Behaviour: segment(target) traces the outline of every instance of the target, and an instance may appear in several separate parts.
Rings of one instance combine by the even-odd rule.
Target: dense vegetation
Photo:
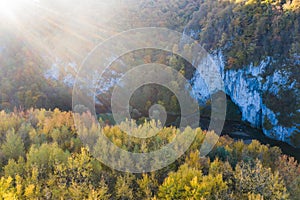
[[[229,68],[240,68],[251,63],[258,64],[262,60],[269,56],[274,57],[277,67],[283,63],[294,63],[299,53],[299,23],[300,17],[299,13],[300,3],[295,1],[270,0],[272,1],[249,0],[247,1],[239,1],[235,3],[223,1],[222,2],[210,1],[200,5],[200,9],[195,16],[195,20],[201,19],[199,29],[199,40],[205,45],[207,49],[211,49],[220,48],[227,52],[227,64]],[[296,71],[297,66],[293,66]]]
[[[300,16],[299,12],[300,4],[299,0],[229,0],[219,1],[213,0],[207,1],[203,0],[199,1],[195,0],[177,0],[170,2],[166,2],[162,0],[145,1],[149,3],[141,3],[135,6],[131,4],[126,12],[119,13],[117,17],[122,16],[118,24],[125,29],[129,27],[158,26],[167,27],[188,34],[200,41],[206,50],[210,51],[219,48],[226,52],[227,68],[240,68],[251,63],[257,64],[262,60],[269,56],[274,57],[275,67],[287,62],[291,61],[293,68],[297,68],[293,62],[297,60],[300,49],[299,36],[300,28],[299,24]],[[139,9],[139,13],[134,12]]]
[[[66,109],[70,109],[71,102],[70,93],[66,92],[71,89],[69,89],[61,83],[48,80],[44,77],[45,67],[45,63],[41,60],[40,56],[30,49],[26,43],[20,39],[20,36],[7,29],[2,28],[0,32],[1,47],[3,48],[0,52],[0,78],[1,82],[0,87],[0,110],[13,110],[15,106],[19,109],[24,109],[33,107],[44,108],[53,108],[58,107]],[[58,96],[60,100],[57,99]]]
[[[1,160],[0,199],[6,199],[297,199],[300,194],[300,166],[294,158],[283,155],[278,147],[270,147],[253,140],[251,144],[245,144],[241,141],[235,141],[227,137],[221,137],[213,151],[206,157],[199,157],[199,148],[207,132],[200,129],[193,130],[189,129],[185,131],[195,131],[197,135],[194,142],[188,151],[173,164],[161,170],[155,172],[142,174],[134,174],[119,172],[106,167],[91,155],[87,148],[83,146],[78,136],[73,122],[72,113],[57,110],[51,111],[30,109],[25,112],[18,112],[10,113],[0,112],[0,126]],[[178,130],[171,127],[162,129],[153,139],[145,141],[142,146],[135,138],[123,137],[127,135],[116,126],[105,126],[104,122],[100,120],[105,134],[115,144],[127,150],[138,152],[156,149],[170,141]],[[95,125],[86,128],[87,134],[95,132]],[[148,125],[144,124],[140,131],[150,130]],[[83,117],[89,120],[92,116],[86,112]]]

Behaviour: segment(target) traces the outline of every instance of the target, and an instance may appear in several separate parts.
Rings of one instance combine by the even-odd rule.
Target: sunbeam
[[[51,58],[53,63],[58,58],[80,62],[89,51],[98,43],[99,43],[117,32],[106,25],[110,18],[114,17],[115,13],[111,11],[113,7],[113,3],[98,2],[91,0],[85,2],[64,0],[60,1],[34,0],[13,0],[9,1],[5,0],[0,0],[0,26],[5,29],[9,29],[17,34],[25,43],[29,47],[35,52],[41,56]],[[97,12],[91,12],[95,7],[97,3]],[[96,17],[91,13],[97,13],[97,17]]]

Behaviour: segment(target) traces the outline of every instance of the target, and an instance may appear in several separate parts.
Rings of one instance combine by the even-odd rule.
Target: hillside
[[[189,35],[200,42],[205,49],[214,55],[216,61],[219,65],[225,85],[225,92],[239,108],[242,114],[242,119],[254,126],[262,129],[267,136],[290,143],[294,146],[299,146],[300,105],[299,100],[299,31],[299,4],[298,0],[288,1],[203,1],[190,0],[166,2],[161,0],[143,2],[129,1],[112,2],[115,9],[119,9],[123,12],[115,12],[111,10],[105,10],[108,14],[107,19],[99,18],[91,13],[100,11],[103,7],[92,1],[80,8],[75,5],[74,10],[67,10],[58,3],[48,4],[46,0],[43,5],[56,10],[55,15],[51,12],[38,12],[47,22],[36,19],[25,28],[32,29],[33,24],[39,24],[46,23],[48,28],[41,26],[37,30],[44,34],[32,33],[39,42],[34,43],[20,32],[16,32],[13,27],[2,26],[1,66],[11,66],[2,69],[0,73],[1,81],[1,109],[11,110],[15,107],[24,109],[32,107],[43,108],[53,108],[58,107],[64,110],[69,110],[71,106],[71,89],[75,79],[77,71],[85,55],[97,44],[114,33],[129,29],[150,26],[166,27]],[[110,88],[115,84],[119,76],[108,75],[103,84],[107,91],[100,92],[99,97],[104,107],[101,112],[110,110],[109,101]],[[195,72],[194,76],[190,76],[194,71],[185,66],[183,70],[187,70],[195,93],[199,101],[211,98],[205,91],[198,88],[204,83]],[[172,65],[176,69],[182,69],[181,64],[187,65],[180,60],[172,64],[169,55],[165,54],[166,64]],[[61,17],[60,12],[68,12],[63,16],[64,21],[58,21]],[[152,61],[159,60],[152,51]],[[59,44],[58,39],[63,37],[64,45]],[[81,13],[80,17],[74,21],[77,12]],[[15,55],[19,57],[16,62]],[[21,13],[20,17],[26,16]]]
[[[147,200],[217,200],[221,199],[240,200],[280,200],[284,199],[299,200],[300,192],[300,0],[95,0],[0,0],[0,200],[30,199]]]

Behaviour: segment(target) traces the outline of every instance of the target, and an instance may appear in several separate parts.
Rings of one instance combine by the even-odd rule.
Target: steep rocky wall
[[[221,51],[219,51],[212,56],[220,70],[220,72],[224,82],[224,91],[241,110],[243,120],[248,122],[255,127],[261,128],[266,136],[286,142],[294,146],[299,146],[298,140],[300,129],[299,114],[300,110],[296,106],[299,101],[299,83],[291,77],[291,72],[290,72],[284,68],[274,70],[272,74],[267,74],[266,69],[272,64],[272,58],[267,58],[261,62],[258,66],[251,65],[238,69],[225,69],[225,64],[223,55]],[[208,92],[206,84],[202,77],[204,74],[195,72],[194,76],[191,81],[193,85],[193,96],[198,99],[200,104],[205,102],[209,98],[210,94]],[[284,107],[288,107],[286,99],[293,98],[289,100],[296,105],[291,113],[283,113],[288,116],[285,120],[289,121],[289,123],[285,123],[282,116],[284,114],[277,111],[279,110],[285,111]],[[272,105],[272,109],[266,102],[272,102],[277,103],[277,105]],[[198,65],[199,71],[203,71],[201,63]],[[282,94],[288,94],[293,94],[294,95],[284,96],[279,96]],[[272,96],[275,100],[270,99]]]

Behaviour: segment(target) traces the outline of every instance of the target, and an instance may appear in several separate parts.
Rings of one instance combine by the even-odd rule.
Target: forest
[[[262,199],[297,199],[300,195],[300,166],[294,158],[283,154],[279,148],[261,144],[254,139],[250,144],[246,144],[242,141],[235,141],[227,136],[222,136],[214,148],[207,157],[199,157],[199,149],[207,132],[198,128],[194,130],[188,128],[183,131],[193,131],[197,136],[187,152],[172,164],[160,170],[147,173],[137,174],[116,171],[104,165],[91,154],[88,148],[83,145],[74,125],[72,113],[58,110],[50,111],[43,109],[32,109],[22,112],[14,112],[8,113],[0,112],[0,139],[1,147],[0,164],[1,168],[0,191],[0,199],[196,199],[247,199],[251,200]],[[142,142],[137,139],[131,139],[117,126],[110,126],[100,119],[85,129],[85,134],[89,135],[96,131],[96,122],[101,124],[101,130],[113,143],[126,150],[134,152],[143,152],[152,151],[168,143],[179,130],[174,127],[165,127],[153,138],[147,139]],[[151,131],[150,121],[138,127],[136,131]],[[90,113],[82,113],[82,119],[90,120],[92,117]],[[106,152],[114,156],[113,152]]]
[[[96,118],[89,112],[73,113],[72,108],[72,84],[65,84],[66,77],[76,77],[76,69],[88,53],[109,34],[140,27],[165,27],[191,36],[211,54],[220,49],[224,52],[225,70],[239,70],[248,65],[258,65],[261,61],[273,57],[272,63],[267,67],[263,81],[276,70],[287,70],[295,82],[291,89],[279,90],[277,94],[267,93],[263,94],[263,102],[276,113],[282,113],[277,121],[287,126],[300,123],[299,78],[300,70],[300,0],[150,0],[131,2],[126,0],[115,8],[104,26],[107,30],[98,29],[88,34],[73,33],[67,22],[60,27],[55,12],[26,21],[27,28],[35,33],[27,39],[25,33],[3,22],[0,14],[0,200],[23,199],[93,199],[132,200],[136,199],[155,200],[161,199],[172,200],[211,200],[224,199],[241,200],[278,200],[285,199],[298,200],[300,196],[300,169],[299,160],[283,153],[278,146],[263,144],[256,140],[247,141],[231,138],[226,135],[221,136],[211,152],[205,157],[200,156],[200,150],[206,135],[215,135],[214,131],[208,131],[202,128],[180,130],[177,125],[180,108],[176,96],[167,89],[156,85],[140,87],[133,95],[129,103],[134,120],[123,122],[123,126],[139,125],[133,130],[138,133],[150,133],[155,131],[148,117],[148,109],[154,104],[159,104],[165,107],[167,111],[176,117],[151,138],[142,139],[129,136],[112,120],[109,105],[112,90],[107,91],[97,98],[102,104],[96,107],[97,113]],[[178,135],[185,133],[196,134],[195,140],[186,152],[173,163],[157,171],[141,173],[130,173],[130,169],[126,169],[122,172],[111,168],[100,162],[94,151],[99,151],[116,160],[120,159],[117,154],[102,146],[97,136],[99,132],[103,133],[111,142],[121,149],[135,153],[141,153],[154,151],[168,144]],[[128,64],[160,63],[170,66],[181,73],[186,79],[191,79],[195,71],[188,62],[171,53],[150,49],[129,53],[118,59]],[[227,121],[241,122],[241,113],[227,95],[228,101]],[[67,32],[86,42],[65,45],[62,35]],[[59,71],[56,78],[46,75],[50,68],[59,64]],[[210,115],[210,101],[199,109],[205,117]],[[36,49],[30,38],[37,38],[52,45],[38,44]],[[88,25],[98,27],[96,14]],[[82,121],[80,128],[74,121],[77,113]],[[263,126],[272,128],[272,122],[266,118]],[[60,44],[67,47],[58,50],[49,46]],[[123,66],[115,62],[111,67],[116,71]],[[293,139],[295,144],[300,145],[299,132]],[[40,47],[47,46],[47,53]],[[80,5],[79,1],[75,0],[73,4]],[[87,143],[93,143],[92,149]],[[191,46],[184,46],[190,51]],[[53,1],[54,6],[59,1]],[[19,14],[26,16],[26,12]],[[108,72],[107,77],[112,78]]]

